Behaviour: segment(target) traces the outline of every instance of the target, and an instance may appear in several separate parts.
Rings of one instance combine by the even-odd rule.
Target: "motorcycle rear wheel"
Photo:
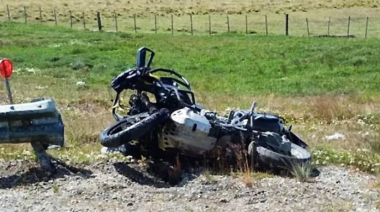
[[[279,169],[292,170],[296,166],[301,166],[309,164],[311,161],[311,155],[308,150],[296,144],[291,143],[290,155],[286,155],[270,148],[264,144],[258,144],[252,141],[248,148],[248,154],[250,158],[251,166],[258,166],[271,169]]]

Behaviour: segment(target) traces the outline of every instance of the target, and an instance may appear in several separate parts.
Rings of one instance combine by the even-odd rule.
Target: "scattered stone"
[[[218,201],[221,203],[225,203],[229,202],[225,199],[223,198]]]
[[[295,179],[277,176],[256,180],[253,187],[249,188],[243,186],[243,178],[228,176],[211,176],[218,180],[213,183],[207,183],[196,173],[185,173],[183,182],[176,186],[168,186],[160,179],[150,174],[136,164],[126,164],[125,171],[115,168],[115,163],[109,162],[100,162],[82,167],[80,176],[65,169],[57,169],[58,173],[46,181],[33,177],[41,172],[28,168],[36,162],[27,163],[20,161],[6,161],[0,160],[0,206],[2,211],[122,211],[128,206],[128,211],[160,211],[175,212],[180,208],[186,211],[201,211],[206,209],[212,211],[253,211],[373,211],[377,211],[376,205],[380,196],[377,188],[368,185],[376,185],[376,176],[358,172],[350,172],[343,167],[328,166],[320,168],[320,175],[316,177],[314,183],[301,183]],[[1,169],[3,167],[8,167],[8,169]]]

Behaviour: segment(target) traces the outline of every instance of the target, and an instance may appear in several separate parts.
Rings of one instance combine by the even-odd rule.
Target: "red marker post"
[[[12,75],[13,71],[13,67],[12,62],[8,59],[3,58],[5,59],[0,59],[0,71],[1,77],[5,79],[5,81],[8,97],[11,105],[12,103],[13,105],[13,101],[11,92],[10,87],[9,80],[8,78]]]

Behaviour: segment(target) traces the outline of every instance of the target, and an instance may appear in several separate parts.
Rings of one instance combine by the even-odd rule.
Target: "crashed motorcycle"
[[[307,149],[307,144],[291,131],[291,127],[285,128],[283,118],[275,115],[255,112],[256,103],[254,101],[249,110],[231,110],[227,115],[220,115],[216,112],[207,110],[195,101],[195,96],[188,81],[182,75],[171,69],[159,68],[151,68],[155,52],[146,47],[141,47],[137,52],[136,67],[124,71],[112,80],[111,87],[116,93],[113,103],[112,114],[116,122],[100,133],[100,143],[105,147],[111,149],[122,149],[130,155],[149,157],[158,160],[164,159],[168,161],[178,155],[194,158],[201,158],[222,159],[235,162],[239,159],[236,151],[243,151],[250,167],[254,169],[258,167],[265,167],[271,169],[290,169],[295,164],[303,164],[311,162],[311,156]],[[121,93],[127,90],[133,91],[129,98],[128,107],[122,106],[120,102]],[[128,113],[121,115],[116,110],[120,107]],[[173,172],[173,165],[171,169],[167,173]],[[236,150],[236,145],[241,148]]]

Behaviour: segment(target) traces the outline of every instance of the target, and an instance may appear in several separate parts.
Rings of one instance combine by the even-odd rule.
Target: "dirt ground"
[[[52,177],[46,176],[39,170],[35,162],[22,160],[0,161],[0,207],[2,212],[29,211],[171,211],[304,211],[380,211],[376,209],[380,196],[377,187],[377,177],[339,167],[329,166],[319,168],[321,174],[311,182],[302,183],[296,179],[280,176],[271,176],[261,179],[252,179],[252,186],[247,186],[240,177],[210,175],[196,170],[183,174],[183,179],[178,186],[170,186],[147,172],[136,163],[117,162],[117,159],[84,166],[75,170],[70,170],[58,165],[58,173]]]

